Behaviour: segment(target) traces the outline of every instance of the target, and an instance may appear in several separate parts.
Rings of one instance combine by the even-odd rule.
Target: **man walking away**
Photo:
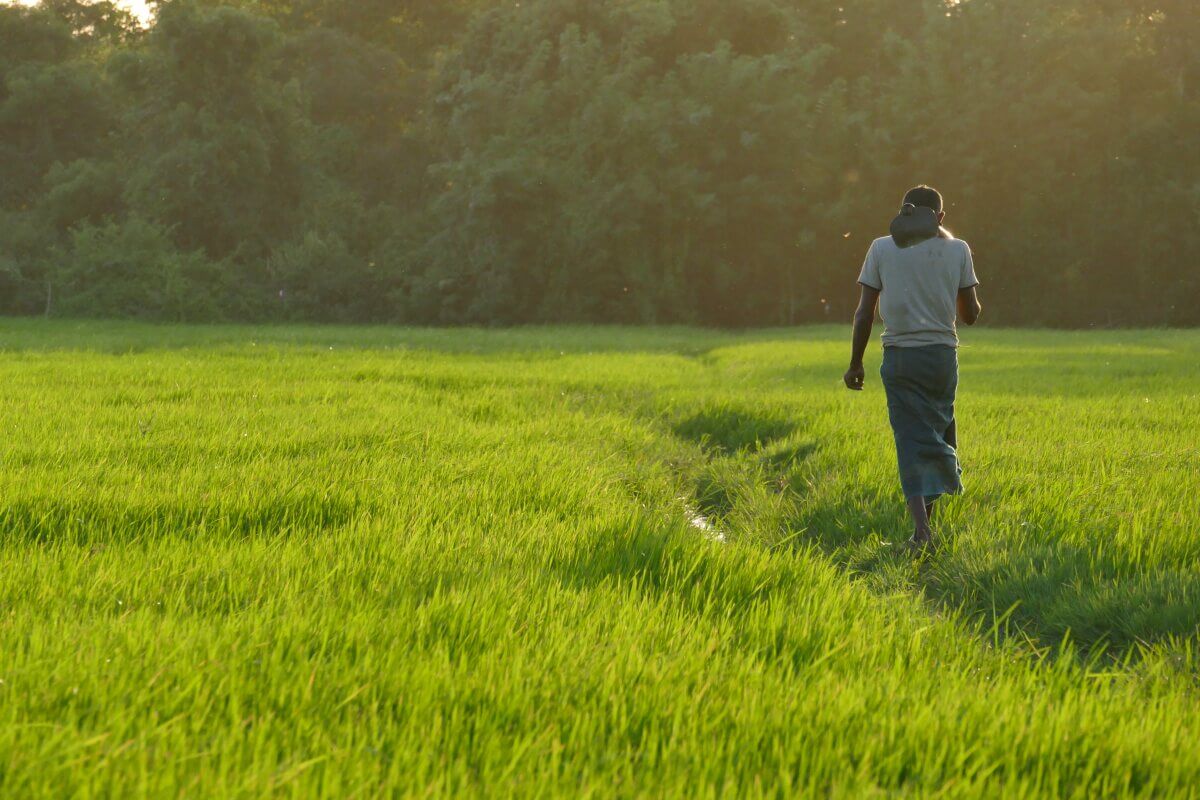
[[[843,378],[848,389],[862,391],[864,381],[863,357],[869,341],[877,307],[884,323],[881,377],[886,392],[889,417],[894,434],[902,489],[914,524],[910,545],[923,549],[932,543],[931,521],[935,503],[941,496],[962,493],[961,470],[958,462],[954,405],[958,376],[956,314],[966,325],[974,325],[981,311],[970,247],[940,226],[944,218],[943,198],[935,189],[923,185],[906,192],[901,213],[892,224],[892,236],[876,239],[870,246],[858,281],[861,287],[860,301],[854,317],[851,365]]]

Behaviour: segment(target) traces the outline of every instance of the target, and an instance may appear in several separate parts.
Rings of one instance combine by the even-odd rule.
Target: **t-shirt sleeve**
[[[874,243],[868,250],[861,272],[858,279],[858,283],[877,290],[882,290],[882,285],[879,272],[878,260],[876,256]]]
[[[970,247],[964,241],[963,248],[963,258],[959,286],[960,290],[970,288],[979,284],[974,270],[973,259]]]

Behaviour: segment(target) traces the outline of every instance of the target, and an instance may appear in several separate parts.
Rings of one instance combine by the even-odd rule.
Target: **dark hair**
[[[943,199],[940,193],[935,189],[926,185],[920,185],[909,190],[904,196],[903,203],[907,204],[911,203],[915,206],[928,208],[936,212],[941,212],[943,209]]]

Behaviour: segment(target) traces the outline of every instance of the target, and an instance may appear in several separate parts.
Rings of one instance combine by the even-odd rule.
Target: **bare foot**
[[[935,546],[934,540],[930,531],[927,530],[922,532],[918,530],[906,543],[907,547],[911,550],[917,553],[924,553],[933,550]]]

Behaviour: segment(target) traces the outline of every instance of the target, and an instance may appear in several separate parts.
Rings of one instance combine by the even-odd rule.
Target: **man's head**
[[[909,190],[904,196],[903,204],[911,204],[915,206],[928,208],[934,211],[940,224],[944,218],[943,199],[941,195],[936,189],[923,184]]]

